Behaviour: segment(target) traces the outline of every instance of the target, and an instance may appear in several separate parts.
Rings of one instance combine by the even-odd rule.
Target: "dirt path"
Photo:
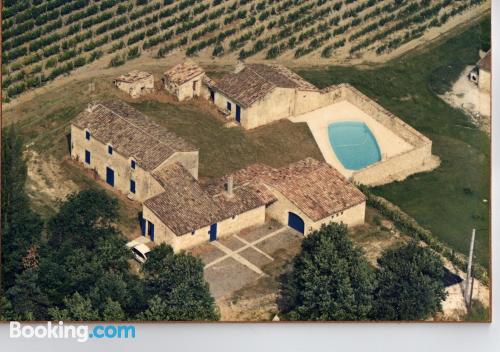
[[[475,67],[473,66],[467,66],[453,85],[450,91],[440,96],[445,101],[452,106],[462,110],[470,117],[472,122],[482,130],[491,135],[491,97],[489,94],[481,93],[477,85],[470,81],[468,77],[469,72]]]
[[[374,67],[402,56],[409,52],[426,46],[430,43],[440,40],[448,35],[464,29],[477,22],[490,11],[490,2],[488,1],[473,9],[451,19],[441,27],[430,29],[421,37],[403,45],[395,50],[386,54],[378,55],[373,52],[365,52],[361,57],[351,57],[346,53],[340,52],[332,58],[325,59],[320,56],[320,50],[298,60],[293,58],[293,53],[287,53],[275,60],[265,60],[262,54],[249,58],[247,62],[276,62],[294,68],[334,65]],[[27,92],[10,102],[3,104],[3,110],[8,111],[35,98],[40,94],[45,93],[63,86],[71,82],[82,81],[104,76],[116,76],[126,73],[133,69],[138,69],[153,72],[159,77],[167,69],[185,60],[184,54],[177,50],[163,59],[155,59],[157,48],[143,52],[140,58],[126,62],[122,67],[109,68],[109,57],[105,56],[91,64],[75,70],[68,76],[59,77],[45,86]],[[206,49],[193,59],[207,70],[222,71],[230,70],[237,61],[237,53],[215,59],[211,57],[211,50]]]

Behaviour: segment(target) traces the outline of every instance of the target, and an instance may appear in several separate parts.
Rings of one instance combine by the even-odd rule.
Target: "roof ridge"
[[[278,88],[278,86],[272,82],[268,79],[267,79],[263,76],[260,74],[255,70],[248,66],[245,67],[253,71],[254,73],[255,74],[265,81],[270,84],[275,88]]]
[[[98,103],[98,105],[99,105],[106,109],[118,117],[139,130],[145,134],[151,137],[155,140],[157,141],[171,150],[175,152],[177,151],[174,149],[169,145],[165,143],[158,138],[152,135],[151,134],[124,117],[119,114],[108,107],[102,103]],[[140,111],[139,114],[143,115]],[[171,131],[165,128],[165,130],[166,130]]]

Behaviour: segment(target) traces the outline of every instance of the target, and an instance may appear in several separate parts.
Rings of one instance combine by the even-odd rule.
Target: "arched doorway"
[[[305,228],[303,219],[298,215],[292,212],[289,212],[288,215],[288,226],[294,229],[303,234],[304,234],[304,228]]]

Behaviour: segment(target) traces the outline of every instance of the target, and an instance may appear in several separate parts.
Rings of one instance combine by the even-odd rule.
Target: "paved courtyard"
[[[236,291],[253,284],[262,277],[276,275],[276,262],[282,264],[284,259],[291,259],[298,251],[303,236],[292,229],[273,222],[269,222],[258,228],[248,230],[211,242],[202,245],[191,250],[191,253],[199,257],[205,265],[205,278],[209,284],[212,295],[217,299],[228,297]]]

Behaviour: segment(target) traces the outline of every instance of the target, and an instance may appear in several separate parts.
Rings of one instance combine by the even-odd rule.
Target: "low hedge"
[[[367,205],[376,209],[384,216],[393,222],[397,229],[415,239],[424,242],[432,249],[446,258],[463,272],[467,272],[467,258],[464,254],[458,253],[448,247],[440,241],[428,230],[419,225],[418,222],[395,205],[383,198],[375,195],[371,191],[366,185],[358,185],[359,189],[364,193],[367,198]],[[489,279],[488,270],[475,262],[474,269],[476,278],[486,285],[489,285]]]

